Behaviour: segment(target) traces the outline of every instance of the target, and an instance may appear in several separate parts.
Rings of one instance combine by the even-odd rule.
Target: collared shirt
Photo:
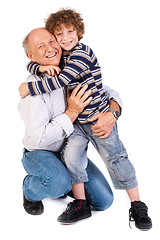
[[[66,109],[66,103],[65,92],[64,88],[60,88],[49,93],[41,94],[43,95],[30,96],[30,95],[20,101],[18,108],[22,119],[25,125],[25,134],[23,140],[24,147],[29,151],[38,149],[42,149],[51,151],[56,152],[60,152],[64,146],[64,142],[65,138],[69,136],[73,132],[74,128],[72,123],[69,117],[64,113]],[[108,99],[113,98],[120,106],[122,108],[121,100],[118,93],[110,88],[105,86],[104,88],[106,92],[105,93]],[[41,80],[37,75],[31,75],[27,80],[27,82]]]

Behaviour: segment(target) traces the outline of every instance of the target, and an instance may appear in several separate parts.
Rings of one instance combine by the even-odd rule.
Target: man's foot
[[[135,221],[135,226],[140,229],[143,230],[148,230],[152,228],[152,222],[149,216],[148,215],[148,209],[144,202],[139,201],[135,201],[131,203],[131,208],[129,210],[129,221]]]
[[[44,211],[44,207],[42,203],[42,201],[35,202],[31,202],[26,199],[24,195],[23,198],[23,205],[25,210],[28,214],[35,215],[39,215],[43,213]]]
[[[58,217],[58,221],[62,223],[63,224],[71,224],[77,221],[87,218],[91,216],[91,209],[89,205],[88,205],[86,200],[74,200],[74,201],[68,204],[66,210]]]

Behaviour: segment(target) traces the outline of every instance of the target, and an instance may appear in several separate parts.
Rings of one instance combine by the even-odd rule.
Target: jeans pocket
[[[132,179],[135,175],[135,170],[131,162],[129,161],[128,156],[126,152],[120,152],[122,153],[118,154],[111,158],[109,160],[111,168],[116,178],[120,181],[128,181]]]

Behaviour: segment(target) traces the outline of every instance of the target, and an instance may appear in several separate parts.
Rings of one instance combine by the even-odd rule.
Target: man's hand
[[[116,121],[116,119],[112,113],[110,112],[107,112],[103,113],[99,113],[92,117],[87,121],[91,122],[97,120],[96,124],[92,125],[92,127],[91,128],[94,133],[93,135],[95,136],[99,136],[99,138],[103,139],[108,137],[110,134]]]
[[[43,73],[47,73],[49,75],[53,77],[54,76],[60,73],[61,71],[61,69],[59,67],[51,65],[47,65],[49,66],[39,66],[39,67],[38,71]]]
[[[114,116],[112,112],[107,112],[103,113],[100,113],[94,116],[87,121],[91,122],[97,120],[96,124],[91,127],[93,132],[94,132],[93,136],[99,136],[99,138],[104,139],[102,138],[107,138],[110,134],[112,130],[114,125],[117,120]],[[120,113],[121,113],[121,109],[117,102],[113,99],[110,99],[110,109],[112,109],[118,111]]]
[[[28,83],[25,82],[21,84],[19,88],[19,92],[22,99],[29,95],[30,93],[28,87]]]
[[[88,85],[86,85],[81,88],[81,84],[78,84],[73,90],[70,96],[69,95],[69,91],[67,91],[67,95],[68,109],[69,109],[79,114],[80,113],[82,112],[85,107],[89,104],[92,99],[92,97],[89,97],[91,93],[91,90],[89,90],[85,93],[86,89],[87,91]]]
[[[83,110],[90,102],[92,99],[92,97],[89,97],[91,93],[91,90],[89,90],[85,93],[88,87],[88,85],[86,85],[81,88],[81,84],[78,84],[73,90],[70,96],[69,97],[69,93],[67,90],[67,98],[68,108],[65,113],[69,116],[72,122],[76,121],[75,120],[78,116]]]

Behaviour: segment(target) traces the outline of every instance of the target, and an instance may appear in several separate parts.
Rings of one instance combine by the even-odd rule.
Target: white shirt
[[[24,122],[25,126],[25,135],[23,139],[23,143],[25,148],[29,151],[39,149],[47,150],[57,152],[61,151],[63,147],[64,139],[72,133],[74,129],[73,125],[69,117],[64,113],[66,109],[66,103],[65,92],[63,88],[60,88],[49,93],[41,94],[43,95],[30,96],[30,95],[20,101],[18,107],[21,117]],[[109,98],[113,98],[122,108],[121,100],[118,93],[110,88],[105,86],[104,89],[107,93]],[[27,80],[27,82],[31,81],[35,81],[39,80],[38,76],[32,74]]]

